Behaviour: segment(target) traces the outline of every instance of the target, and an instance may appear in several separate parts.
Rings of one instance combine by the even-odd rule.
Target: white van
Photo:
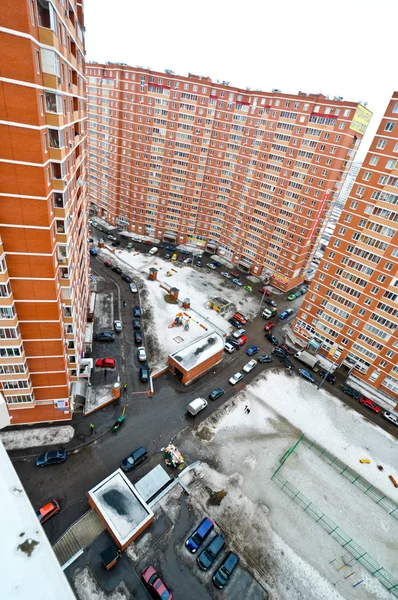
[[[231,353],[235,351],[235,346],[230,343],[231,342],[226,342],[224,346],[224,350],[228,352],[229,353]]]
[[[153,255],[157,253],[158,249],[157,247],[154,247],[149,250],[149,254]]]
[[[195,416],[208,405],[208,401],[203,398],[197,398],[191,402],[187,407],[187,412],[188,412],[193,416]]]

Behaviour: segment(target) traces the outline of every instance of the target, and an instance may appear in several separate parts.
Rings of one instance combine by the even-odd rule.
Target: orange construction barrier
[[[389,478],[393,484],[395,488],[398,488],[398,484],[394,477],[390,475]]]

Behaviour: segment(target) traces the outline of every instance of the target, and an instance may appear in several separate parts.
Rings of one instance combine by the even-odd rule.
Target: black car
[[[187,251],[189,250],[184,249],[180,250],[180,253],[183,255],[187,255],[191,252]]]
[[[197,260],[196,262],[196,266],[198,267],[202,267],[202,263],[201,260]]]
[[[239,559],[237,555],[233,552],[229,552],[214,575],[212,579],[214,584],[218,589],[222,589],[228,582],[233,572],[238,565]]]
[[[216,558],[223,548],[225,544],[225,540],[223,535],[220,534],[215,536],[207,547],[202,552],[197,559],[199,567],[206,572],[210,568],[214,562]]]
[[[134,341],[136,345],[141,345],[143,340],[142,341],[142,336],[141,331],[135,330],[134,333]]]
[[[156,247],[160,249],[163,249],[165,247],[163,243],[158,243],[160,244],[156,244]]]
[[[272,299],[268,297],[265,297],[264,300],[265,303],[275,308],[277,307],[277,303]]]
[[[215,400],[222,396],[225,392],[226,391],[222,388],[216,388],[209,394],[209,398],[212,400]]]
[[[279,341],[278,340],[275,336],[268,332],[266,332],[264,337],[274,345],[276,346],[279,345]]]
[[[348,385],[344,385],[342,389],[343,391],[343,392],[357,400],[359,400],[360,399],[362,395],[356,390]]]
[[[112,332],[104,331],[106,332],[100,332],[95,334],[94,336],[94,340],[98,341],[113,342],[115,338],[115,334]]]
[[[167,253],[164,255],[164,259],[168,260],[169,259],[171,258],[171,254]]]
[[[274,349],[271,353],[279,357],[288,358],[289,356],[287,352],[282,348],[279,346],[275,348]]]
[[[149,378],[149,369],[148,365],[144,364],[146,365],[141,365],[139,370],[141,383],[142,382],[148,382]]]
[[[66,450],[56,450],[58,451],[47,452],[39,455],[36,460],[36,465],[41,467],[46,466],[53,464],[57,464],[65,461],[67,457]]]
[[[226,338],[226,340],[225,341],[230,343],[231,345],[235,347],[235,349],[239,349],[240,347],[240,346],[236,340],[232,338]]]
[[[145,447],[142,446],[138,448],[122,461],[120,466],[123,471],[128,472],[130,471],[140,463],[147,458],[148,454]]]
[[[133,328],[135,330],[139,330],[141,326],[139,319],[134,318],[132,322]]]
[[[232,319],[229,319],[229,323],[231,323],[234,327],[239,328],[241,327],[241,323],[235,319],[234,318],[230,318]]]
[[[119,274],[123,273],[122,272],[122,269],[121,268],[117,266],[113,266],[112,268],[112,272],[113,271]]]
[[[112,241],[112,246],[115,247],[116,247],[120,246],[121,242],[117,240],[113,242]]]
[[[325,371],[320,370],[319,373],[322,379],[324,378],[330,383],[334,384],[336,381],[336,377],[331,373],[329,373]]]
[[[141,316],[141,311],[140,306],[137,305],[133,307],[132,312],[134,318],[140,318]]]
[[[268,355],[262,355],[257,358],[257,359],[259,363],[269,363],[273,361],[272,356]]]
[[[130,283],[133,281],[131,277],[129,275],[122,273],[121,276],[122,279],[127,282]]]
[[[214,260],[213,263],[216,267],[221,267],[222,265],[222,263],[216,260]]]
[[[295,369],[294,368],[294,365],[289,358],[280,356],[279,359],[282,364],[291,370]]]

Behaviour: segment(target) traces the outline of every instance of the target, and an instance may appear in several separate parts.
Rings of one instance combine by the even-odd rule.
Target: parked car
[[[224,350],[228,352],[228,353],[232,353],[236,349],[235,345],[231,344],[230,342],[226,341],[224,346]]]
[[[139,330],[141,327],[141,323],[139,319],[134,318],[132,321],[132,325],[134,330]]]
[[[231,385],[235,385],[240,381],[243,379],[243,374],[239,372],[238,372],[232,376],[229,380],[229,382]]]
[[[136,345],[142,344],[142,336],[141,331],[134,330],[134,341]]]
[[[236,342],[238,346],[239,347],[243,346],[248,340],[247,336],[243,335],[242,335]]]
[[[36,460],[36,465],[41,467],[60,463],[65,461],[67,457],[66,450],[58,450],[54,451],[43,453],[38,456]]]
[[[141,310],[139,305],[137,305],[133,307],[132,311],[133,317],[138,318],[142,317],[141,316]]]
[[[291,355],[295,354],[295,350],[291,348],[286,344],[282,344],[281,343],[280,348],[284,350],[290,355]]]
[[[178,257],[179,256],[175,253],[174,253],[171,258],[172,261],[176,261]]]
[[[107,368],[115,368],[116,366],[116,362],[114,358],[108,358],[110,357],[106,358],[98,358],[96,361],[95,365],[96,367]]]
[[[232,345],[235,349],[239,349],[240,347],[236,340],[232,338],[226,338],[226,339],[225,343],[228,344]]]
[[[359,392],[350,386],[348,385],[344,385],[342,389],[343,392],[357,400],[358,400],[362,397],[361,396],[360,392]]]
[[[273,359],[272,360],[272,356],[268,355],[260,355],[257,360],[258,360],[259,363],[271,363]]]
[[[191,416],[195,416],[201,411],[207,407],[208,403],[206,399],[199,397],[190,402],[187,407],[187,411]]]
[[[109,240],[114,241],[118,240],[117,239],[114,235],[110,234],[107,235],[109,236],[107,236]]]
[[[120,246],[121,242],[119,240],[115,240],[117,241],[112,242],[112,247],[116,247]]]
[[[299,373],[303,378],[312,383],[316,382],[315,381],[314,377],[306,370],[304,369],[299,369]]]
[[[259,352],[260,348],[257,346],[251,346],[246,352],[248,356],[252,356]]]
[[[129,288],[130,286],[130,291],[133,293],[137,293],[138,291],[138,289],[135,283],[136,282],[131,282]]]
[[[36,513],[40,523],[43,525],[46,522],[51,518],[60,512],[60,505],[56,500],[52,500],[46,504],[39,509]]]
[[[245,325],[247,322],[247,318],[243,315],[240,313],[238,312],[233,315],[233,319],[234,319],[243,325]]]
[[[165,245],[165,249],[169,251],[174,252],[175,250],[175,246],[171,245],[167,245],[166,247]]]
[[[141,365],[139,370],[140,378],[141,382],[145,382],[144,383],[148,382],[149,378],[149,369],[148,365]]]
[[[264,331],[269,332],[270,332],[273,327],[275,327],[275,323],[271,322],[269,323],[267,323],[264,327]]]
[[[382,416],[386,419],[393,423],[394,425],[398,426],[398,416],[388,411],[385,411]]]
[[[237,555],[233,552],[229,552],[213,576],[212,580],[216,588],[221,589],[227,584],[231,577],[233,572],[238,565],[239,559]]]
[[[289,355],[288,354],[285,349],[280,346],[276,346],[272,352],[276,356],[288,358]]]
[[[284,320],[288,318],[289,317],[294,314],[294,310],[292,309],[288,309],[279,314],[279,318],[280,320]]]
[[[286,367],[292,370],[295,368],[294,365],[288,357],[284,356],[283,357],[279,357],[280,362]]]
[[[151,255],[155,255],[158,251],[158,248],[157,247],[153,247],[149,250],[149,254]]]
[[[229,323],[230,323],[235,327],[239,328],[241,325],[241,323],[234,318],[230,318],[232,319],[229,319]]]
[[[122,279],[128,283],[131,283],[132,282],[132,278],[129,275],[122,273],[121,276]]]
[[[94,256],[96,256],[98,253],[96,249],[94,248],[90,248],[89,253]]]
[[[114,330],[115,332],[119,332],[122,331],[122,322],[119,320],[114,320]]]
[[[239,279],[235,278],[231,280],[233,281],[232,282],[240,287],[242,287],[243,284],[242,283]]]
[[[112,262],[109,260],[104,260],[103,263],[105,266],[110,267],[112,266]]]
[[[116,273],[120,274],[122,273],[122,269],[119,267],[115,265],[112,267],[112,271],[116,272]]]
[[[290,294],[287,299],[290,301],[291,301],[301,296],[301,293],[298,289],[297,291]]]
[[[99,341],[109,342],[113,342],[115,339],[115,335],[113,332],[105,331],[106,332],[101,332],[94,334],[94,340]]]
[[[169,260],[171,258],[171,254],[167,253],[164,255],[164,259]]]
[[[214,263],[207,263],[207,265],[206,266],[211,269],[214,270],[216,269],[216,267]]]
[[[232,271],[231,274],[232,277],[238,278],[240,277],[240,273],[237,271]]]
[[[202,263],[201,260],[197,260],[196,262],[196,266],[198,267],[202,267]]]
[[[137,357],[140,362],[145,362],[147,359],[145,348],[146,347],[139,347],[137,350]]]
[[[309,286],[302,286],[299,290],[303,296],[309,289]]]
[[[188,257],[183,260],[183,264],[190,264],[192,259],[189,257]]]
[[[245,330],[243,329],[238,329],[232,334],[233,338],[238,339],[240,337],[245,334]]]
[[[277,304],[272,298],[266,297],[265,296],[264,301],[265,303],[275,308],[277,308]]]
[[[216,260],[214,260],[213,263],[216,267],[221,267],[222,265],[222,263],[220,261]]]
[[[263,287],[259,289],[259,293],[262,294],[269,295],[269,290],[265,287]]]
[[[275,336],[268,332],[266,332],[264,337],[274,345],[276,346],[279,345],[279,341],[278,340]]]
[[[181,254],[178,258],[178,261],[183,263],[185,260],[184,256],[182,255]]]
[[[323,380],[323,378],[327,379],[325,380],[333,384],[335,384],[336,380],[336,377],[331,373],[329,373],[323,370],[321,370],[320,369],[319,374]]]
[[[153,243],[152,240],[147,240],[149,239],[143,241],[144,246],[145,245],[149,245],[152,246]]]
[[[221,272],[221,275],[226,278],[229,279],[231,278],[231,274],[227,272]]]
[[[361,404],[367,407],[371,410],[376,413],[379,413],[381,409],[380,408],[377,404],[370,399],[362,396],[359,401]]]
[[[181,249],[183,250],[180,250],[180,253],[184,255],[188,255],[190,253],[189,250],[185,249]]]
[[[223,548],[225,544],[225,540],[223,535],[219,534],[214,537],[209,544],[198,557],[198,565],[201,569],[205,571],[210,569],[216,558]]]
[[[213,529],[214,525],[213,521],[209,518],[205,517],[196,529],[192,533],[188,539],[186,540],[185,545],[191,553],[195,553],[200,546]]]
[[[275,308],[266,308],[262,313],[262,317],[267,320],[273,317],[277,314],[277,309]]]
[[[243,288],[244,289],[249,292],[252,292],[253,291],[252,286],[246,285],[244,285]]]
[[[146,448],[142,446],[140,446],[121,462],[120,467],[125,473],[130,471],[147,458],[148,454]]]
[[[253,359],[247,363],[243,366],[243,371],[247,373],[251,372],[255,367],[257,365],[257,361],[254,359]]]
[[[222,388],[217,388],[210,392],[209,397],[211,400],[215,400],[221,397],[225,392],[226,391]]]

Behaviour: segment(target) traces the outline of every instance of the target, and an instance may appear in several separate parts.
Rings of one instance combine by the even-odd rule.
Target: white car
[[[249,361],[243,368],[243,372],[244,371],[247,373],[251,372],[251,370],[253,370],[257,364],[257,361],[253,359],[254,360]]]
[[[156,254],[158,252],[158,248],[156,247],[154,247],[149,250],[149,254],[152,255]]]
[[[138,291],[138,289],[135,283],[136,282],[131,282],[130,285],[130,291],[133,293],[137,293]]]
[[[114,328],[115,332],[119,332],[122,331],[122,322],[119,320],[114,320]]]
[[[206,266],[211,269],[214,270],[216,269],[216,266],[212,263],[208,263]]]
[[[228,342],[226,342],[224,346],[224,350],[228,352],[229,353],[231,353],[235,351],[235,346]]]
[[[190,258],[186,258],[183,260],[183,264],[190,264],[192,261],[192,259]]]
[[[245,330],[243,329],[238,329],[232,334],[234,338],[238,339],[244,335],[245,334]]]
[[[230,279],[231,277],[230,273],[226,272],[221,272],[221,275],[226,278]]]
[[[143,347],[139,347],[137,350],[137,355],[138,359],[140,362],[144,362],[147,360],[145,348]]]
[[[110,234],[107,236],[109,240],[113,241],[117,241],[117,238],[111,234]]]
[[[386,411],[383,413],[383,417],[391,422],[397,426],[398,426],[398,416],[388,411]]]
[[[234,385],[236,384],[243,379],[243,374],[239,372],[235,374],[229,379],[229,383],[232,385]]]

